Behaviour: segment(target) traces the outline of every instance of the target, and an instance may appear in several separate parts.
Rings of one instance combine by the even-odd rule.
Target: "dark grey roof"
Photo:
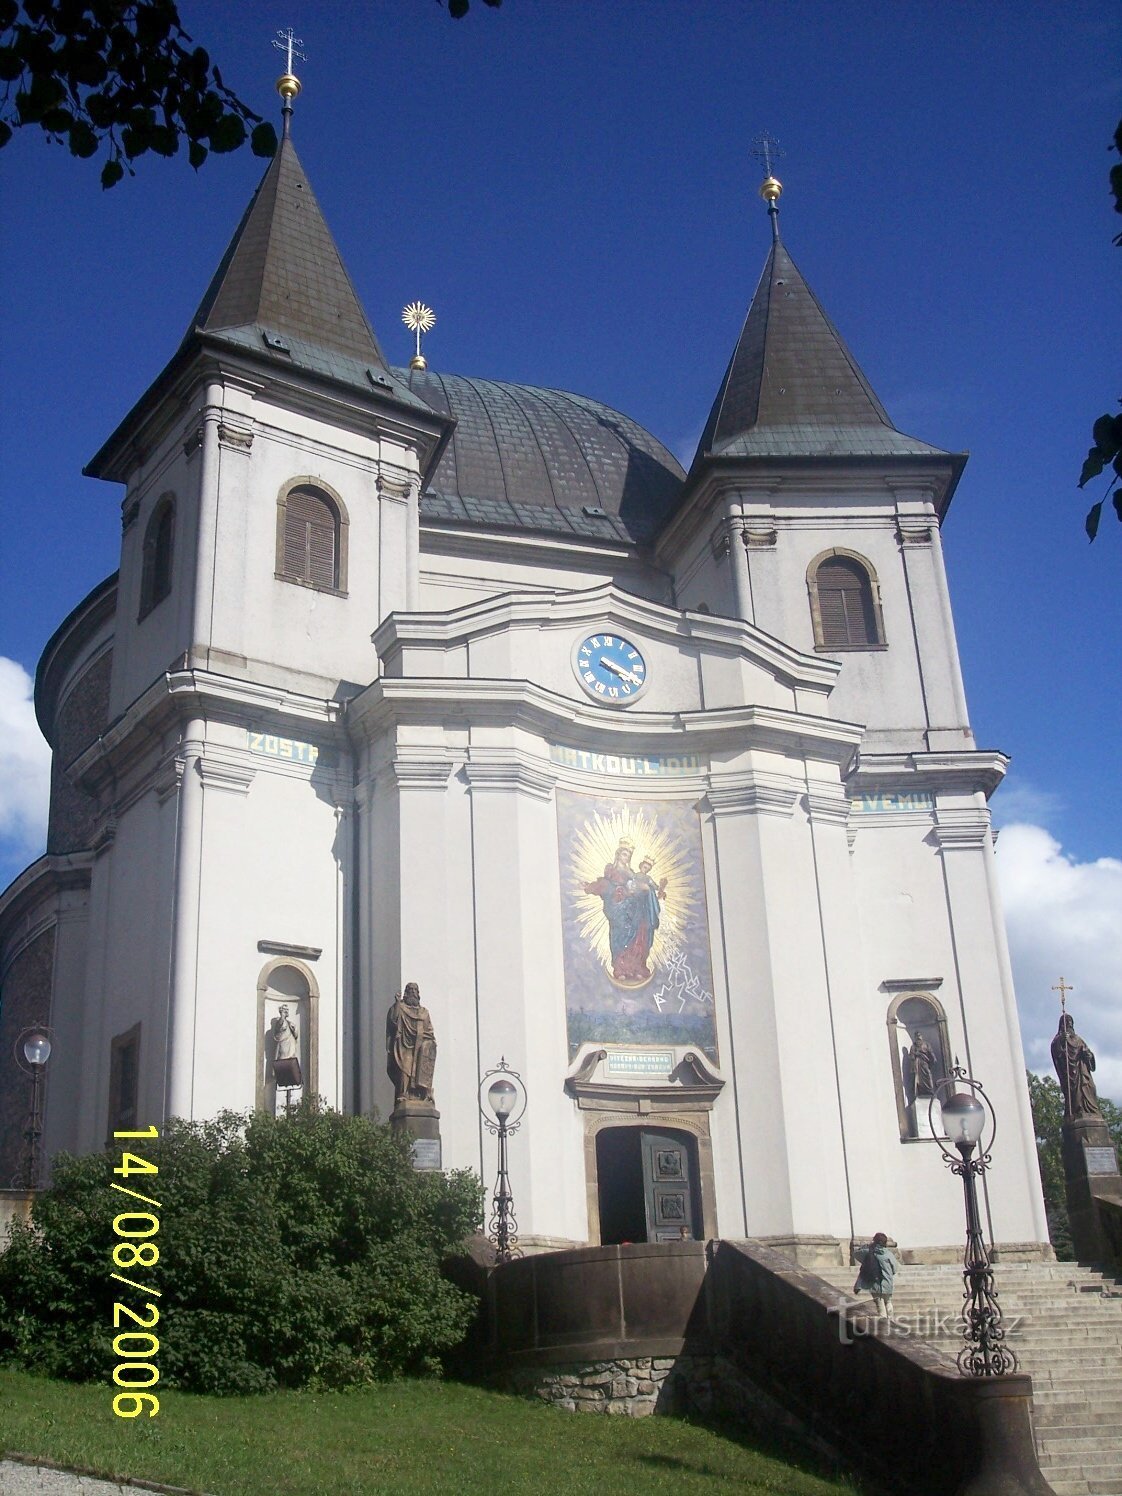
[[[676,503],[684,478],[683,470],[667,449],[636,422],[600,402],[571,393],[426,371],[392,371],[437,412],[456,418],[456,429],[420,501],[424,520],[463,527],[504,528],[638,543],[648,538]]]
[[[285,136],[259,185],[215,273],[184,339],[185,345],[199,334],[303,371],[387,395],[415,408],[419,403],[390,371],[290,138]]]
[[[839,334],[777,236],[774,242],[699,445],[695,462],[706,457],[943,456],[941,450],[898,432]]]

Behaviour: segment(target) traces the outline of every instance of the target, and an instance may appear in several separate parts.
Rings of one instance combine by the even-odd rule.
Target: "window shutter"
[[[284,571],[286,575],[324,588],[334,588],[337,584],[336,564],[337,536],[336,518],[330,506],[316,494],[299,490],[289,494],[285,508]]]
[[[817,572],[816,582],[822,633],[822,644],[826,646],[858,646],[879,643],[871,585],[868,575],[857,562],[841,557],[834,557],[822,563]]]

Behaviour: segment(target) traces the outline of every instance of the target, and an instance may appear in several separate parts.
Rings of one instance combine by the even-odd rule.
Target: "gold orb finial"
[[[781,195],[783,190],[781,182],[774,175],[769,175],[759,188],[759,195],[770,204],[777,202]]]
[[[412,370],[425,371],[428,366],[421,349],[422,335],[428,332],[435,325],[436,317],[432,309],[419,300],[406,306],[402,313],[402,321],[415,335],[415,351],[408,366]]]
[[[284,30],[279,30],[271,45],[286,54],[286,70],[276,82],[276,89],[282,100],[282,112],[284,116],[284,128],[287,135],[289,118],[292,112],[292,101],[300,93],[302,84],[293,72],[294,59],[306,60],[306,55],[300,49],[303,45],[302,39],[295,37],[292,28],[288,27]]]

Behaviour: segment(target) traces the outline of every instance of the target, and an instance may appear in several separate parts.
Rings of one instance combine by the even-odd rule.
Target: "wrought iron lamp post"
[[[486,1073],[480,1087],[480,1111],[487,1130],[498,1136],[498,1171],[489,1224],[488,1238],[496,1250],[496,1262],[507,1262],[523,1255],[519,1245],[508,1171],[508,1138],[519,1126],[526,1107],[526,1089],[519,1075],[508,1067],[503,1056],[498,1066]],[[488,1113],[488,1106],[495,1120]]]
[[[40,1146],[42,1131],[41,1087],[43,1074],[52,1050],[51,1040],[46,1026],[36,1025],[22,1031],[17,1038],[14,1051],[17,1065],[32,1077],[32,1101],[27,1127],[24,1134],[27,1145],[25,1166],[14,1182],[17,1188],[36,1189],[38,1184]]]
[[[981,1084],[967,1075],[966,1069],[956,1062],[950,1075],[937,1083],[929,1105],[929,1118],[936,1100],[940,1101],[945,1140],[933,1124],[932,1131],[952,1172],[963,1179],[966,1222],[966,1240],[963,1271],[964,1287],[963,1330],[964,1344],[956,1359],[961,1375],[996,1376],[1016,1371],[1016,1358],[1007,1345],[989,1251],[983,1233],[977,1198],[977,1180],[989,1166],[996,1129],[995,1112]],[[988,1128],[988,1140],[982,1142]]]

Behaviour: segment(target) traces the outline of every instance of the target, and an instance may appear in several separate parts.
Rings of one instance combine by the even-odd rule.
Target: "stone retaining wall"
[[[709,1358],[685,1356],[671,1357],[640,1356],[602,1361],[569,1363],[545,1367],[523,1367],[511,1372],[506,1382],[512,1392],[534,1396],[562,1410],[618,1416],[643,1417],[656,1412],[668,1412],[695,1401],[697,1383],[707,1381],[710,1375]]]

